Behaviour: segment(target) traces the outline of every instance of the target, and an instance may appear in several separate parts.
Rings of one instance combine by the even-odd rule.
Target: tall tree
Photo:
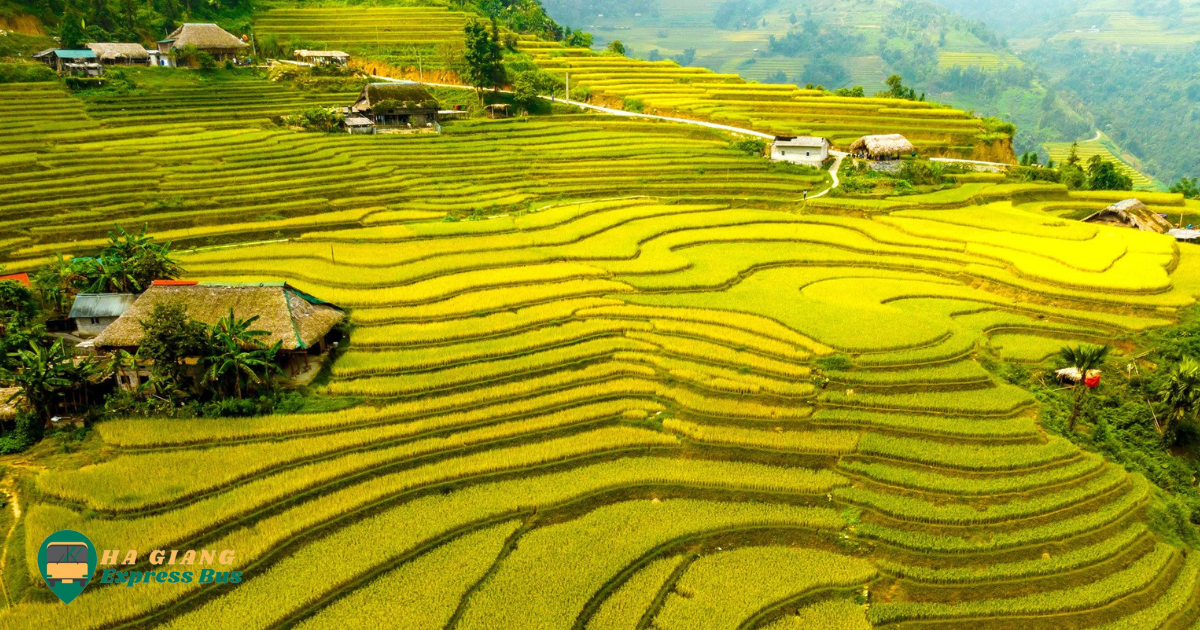
[[[505,77],[502,52],[499,40],[498,29],[494,20],[490,31],[485,23],[476,20],[468,23],[465,27],[465,45],[464,58],[467,73],[466,80],[478,90],[485,89],[494,89],[502,85]]]
[[[1089,372],[1099,369],[1107,358],[1111,348],[1107,346],[1084,344],[1079,346],[1062,348],[1060,355],[1067,366],[1075,368],[1079,373],[1079,379],[1074,386],[1075,392],[1073,407],[1069,422],[1069,431],[1074,432],[1083,402],[1092,388],[1087,381]]]

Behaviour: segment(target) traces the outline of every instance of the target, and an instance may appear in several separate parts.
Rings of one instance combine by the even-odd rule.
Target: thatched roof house
[[[100,63],[109,64],[118,64],[131,65],[135,64],[146,65],[150,63],[151,59],[150,53],[140,44],[120,43],[92,43],[87,46],[96,56]]]
[[[262,340],[268,344],[281,342],[284,353],[304,354],[310,351],[323,351],[327,337],[333,328],[345,318],[342,309],[304,293],[284,283],[236,284],[202,284],[187,282],[156,282],[136,300],[126,312],[95,339],[97,349],[134,348],[141,344],[144,334],[141,322],[149,317],[155,306],[170,303],[183,304],[191,318],[212,326],[232,310],[237,318],[260,317],[253,327],[268,333]]]
[[[854,142],[850,148],[852,154],[868,159],[876,160],[883,159],[896,159],[903,155],[912,154],[916,151],[915,146],[903,136],[898,134],[878,135],[865,136]]]
[[[218,61],[231,60],[248,47],[246,43],[227,31],[212,23],[185,23],[174,31],[165,39],[158,42],[159,51],[164,54],[190,46],[210,54]]]
[[[1114,204],[1100,211],[1085,218],[1084,222],[1126,227],[1162,234],[1169,233],[1173,227],[1169,221],[1151,210],[1138,199],[1132,198]]]
[[[377,126],[410,126],[416,128],[434,124],[438,121],[438,102],[423,85],[413,82],[389,82],[385,83],[371,83],[364,87],[354,105],[350,108],[352,112],[371,119]]]

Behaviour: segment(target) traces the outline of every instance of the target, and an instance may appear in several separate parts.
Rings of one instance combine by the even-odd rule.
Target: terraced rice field
[[[981,143],[979,137],[985,130],[980,122],[962,111],[930,103],[887,99],[846,99],[784,85],[774,86],[748,83],[738,74],[717,73],[701,68],[684,68],[671,61],[651,62],[563,47],[560,43],[523,36],[518,49],[533,55],[538,65],[554,73],[571,76],[571,86],[589,88],[594,102],[620,109],[640,103],[644,111],[703,119],[783,135],[815,135],[827,137],[842,149],[863,135],[878,133],[903,133],[927,154],[1004,161],[1012,158],[1008,143]],[[439,81],[457,81],[457,77],[446,73],[447,47],[461,46],[463,25],[470,15],[433,6],[429,7],[365,7],[349,12],[334,8],[273,9],[256,15],[257,32],[287,40],[298,46],[342,48],[367,58],[356,63],[380,73]],[[765,57],[763,69],[753,68],[754,76],[766,76],[777,61]],[[882,80],[866,71],[865,87],[877,86]],[[797,60],[788,61],[786,75],[797,75]],[[439,72],[430,77],[424,70]]]
[[[1085,167],[1088,160],[1094,156],[1098,155],[1104,160],[1114,162],[1117,166],[1118,170],[1132,179],[1135,189],[1166,189],[1160,183],[1141,172],[1127,162],[1114,150],[1110,140],[1102,136],[1099,140],[1086,141],[1079,143],[1078,153]],[[1071,151],[1072,143],[1047,143],[1044,147],[1051,159],[1060,164],[1065,162]]]
[[[1021,61],[1014,56],[1005,56],[995,53],[961,52],[940,51],[938,55],[939,67],[944,70],[953,67],[967,68],[974,67],[986,70],[997,70],[1007,66],[1019,66]]]
[[[448,46],[462,48],[464,23],[474,18],[473,14],[448,10],[445,6],[364,6],[349,8],[275,8],[256,14],[254,23],[258,36],[272,36],[297,48],[339,49],[355,55],[367,55],[397,67],[418,66],[431,69],[444,67],[445,53],[438,48]]]
[[[1159,52],[1182,53],[1200,40],[1200,5],[1191,0],[1183,1],[1179,17],[1160,15],[1139,15],[1137,3],[1127,0],[1104,0],[1090,4],[1074,13],[1068,28],[1052,37],[1050,41],[1062,44],[1070,44],[1077,41],[1082,45],[1132,48]]]
[[[98,424],[106,458],[92,466],[46,470],[32,482],[38,498],[24,504],[25,571],[46,533],[80,530],[105,549],[234,549],[242,583],[218,586],[165,583],[143,588],[95,585],[69,606],[27,602],[0,612],[2,627],[98,629],[145,622],[176,628],[354,627],[380,623],[406,628],[702,629],[1191,628],[1200,615],[1197,555],[1174,547],[1148,529],[1149,482],[1040,430],[1030,395],[991,376],[976,357],[1030,337],[1103,338],[1166,323],[1200,291],[1200,261],[1164,236],[1060,220],[1056,207],[1105,207],[1104,195],[1071,195],[1058,186],[981,183],[850,212],[845,198],[795,204],[794,190],[813,183],[732,151],[727,140],[681,126],[580,117],[463,124],[440,137],[312,135],[249,126],[235,131],[112,124],[51,85],[5,86],[7,94],[58,104],[41,137],[0,144],[6,226],[27,241],[4,257],[13,269],[59,249],[88,250],[87,239],[116,218],[146,217],[164,237],[221,237],[230,247],[182,252],[189,278],[232,281],[282,280],[350,309],[357,328],[319,395],[358,396],[363,403],[344,411],[245,419],[115,420]],[[85,166],[100,162],[125,174],[126,190],[106,191]],[[507,207],[502,216],[478,221],[443,222],[447,211]],[[839,353],[848,368],[822,373],[817,360]],[[1153,203],[1174,208],[1183,200],[1164,194]],[[154,209],[177,196],[190,204]]]
[[[18,107],[0,157],[20,166],[0,184],[0,230],[15,240],[6,243],[13,258],[43,256],[73,241],[84,247],[103,235],[114,221],[144,222],[169,238],[195,244],[241,234],[297,234],[320,226],[356,226],[392,223],[398,219],[440,216],[446,212],[527,208],[563,199],[649,194],[673,197],[686,189],[690,195],[736,203],[787,200],[822,186],[822,178],[782,172],[730,148],[728,139],[694,128],[599,118],[456,125],[441,136],[363,138],[293,133],[255,125],[267,122],[248,112],[286,113],[306,100],[258,77],[227,81],[213,92],[171,90],[81,103],[52,84],[9,87],[5,91],[54,107],[57,118],[41,118],[30,131]],[[144,121],[139,106],[154,102],[155,121]],[[316,101],[351,102],[354,95],[316,96]]]
[[[747,83],[737,75],[715,73],[703,68],[682,67],[671,61],[651,62],[595,53],[589,50],[563,48],[560,44],[526,39],[519,48],[534,55],[538,65],[553,73],[570,76],[572,86],[590,88],[594,99],[618,108],[627,107],[636,100],[645,112],[696,118],[783,135],[815,135],[829,138],[834,145],[844,148],[861,136],[876,133],[902,133],[928,154],[981,157],[978,136],[984,132],[981,122],[962,111],[930,103],[888,99],[833,97],[819,91],[800,89],[791,85],[767,85]]]

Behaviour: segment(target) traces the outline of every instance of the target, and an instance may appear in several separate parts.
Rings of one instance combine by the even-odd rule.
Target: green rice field
[[[269,125],[270,115],[308,103],[342,102],[346,95],[293,92],[246,72],[211,83],[169,85],[118,98],[76,97],[56,83],[0,85],[0,241],[9,271],[31,270],[56,253],[90,255],[116,221],[174,242],[188,279],[235,282],[282,281],[347,309],[356,327],[314,395],[356,401],[344,410],[226,419],[115,419],[96,424],[96,456],[32,471],[6,567],[39,584],[36,553],[45,535],[65,528],[83,532],[101,549],[233,549],[240,584],[163,583],[136,588],[95,584],[68,607],[30,596],[0,612],[0,627],[99,630],[122,627],[574,629],[1151,629],[1191,630],[1200,621],[1200,564],[1196,554],[1155,533],[1150,482],[1041,429],[1034,397],[983,369],[984,354],[1037,363],[1054,349],[1046,340],[1108,339],[1171,323],[1200,294],[1200,257],[1161,235],[1063,220],[1060,211],[1106,207],[1120,193],[1078,194],[1056,185],[1003,183],[987,177],[934,193],[889,199],[824,198],[803,202],[800,191],[827,187],[827,177],[781,168],[732,148],[730,136],[692,126],[590,115],[451,122],[440,135],[301,134]],[[967,146],[979,129],[964,113],[928,105],[859,98],[856,103],[706,72],[524,42],[542,65],[602,94],[642,98],[647,108],[783,130],[824,130],[839,138],[873,129],[905,130],[930,146]],[[1181,196],[1157,194],[1154,207],[1185,208]]]
[[[1088,160],[1097,155],[1107,161],[1111,161],[1117,165],[1118,170],[1132,179],[1136,189],[1166,190],[1164,186],[1149,176],[1144,174],[1128,162],[1109,138],[1101,135],[1099,139],[1079,142],[1078,154],[1085,167]],[[1065,142],[1063,143],[1047,143],[1044,147],[1051,159],[1060,164],[1064,162],[1070,154],[1073,143]]]

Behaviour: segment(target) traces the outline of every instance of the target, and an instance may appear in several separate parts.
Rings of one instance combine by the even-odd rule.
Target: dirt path
[[[7,551],[22,516],[22,512],[19,497],[11,476],[6,476],[2,483],[3,492],[8,497],[13,513],[13,522],[5,536],[4,543],[0,550],[0,588],[3,592],[7,607],[12,607],[13,603],[7,590],[5,581],[1,577],[5,575],[6,567]]]

